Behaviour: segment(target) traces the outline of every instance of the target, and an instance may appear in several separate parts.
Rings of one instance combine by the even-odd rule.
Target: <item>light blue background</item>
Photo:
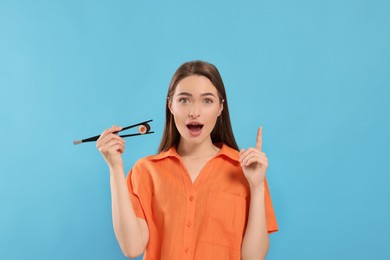
[[[227,89],[233,127],[240,147],[254,146],[257,127],[262,124],[264,149],[270,160],[268,178],[280,231],[272,236],[268,259],[389,259],[390,207],[389,122],[390,102],[390,2],[365,0],[297,1],[282,0],[246,1],[140,1],[129,0],[107,1],[2,1],[0,5],[0,144],[0,259],[124,259],[113,233],[108,168],[93,143],[73,146],[72,140],[91,136],[114,124],[127,125],[154,118],[152,126],[157,134],[128,139],[124,156],[127,172],[136,160],[157,150],[163,128],[165,95],[171,77],[178,66],[187,60],[200,59],[213,63],[219,68]]]

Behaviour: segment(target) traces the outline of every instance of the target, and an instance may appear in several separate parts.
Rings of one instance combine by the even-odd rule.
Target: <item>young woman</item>
[[[114,230],[123,253],[129,257],[135,257],[144,253],[144,259],[148,260],[167,259],[171,260],[194,259],[204,260],[211,259],[265,259],[269,246],[268,234],[278,229],[265,176],[268,165],[268,159],[262,149],[262,129],[259,127],[255,147],[239,151],[233,134],[229,116],[227,99],[222,79],[216,67],[200,60],[182,64],[173,76],[168,90],[166,106],[166,118],[163,137],[157,154],[138,160],[126,178],[121,155],[125,148],[125,141],[113,132],[119,131],[122,127],[114,126],[104,131],[97,142],[97,147],[109,166],[112,198],[112,209]]]

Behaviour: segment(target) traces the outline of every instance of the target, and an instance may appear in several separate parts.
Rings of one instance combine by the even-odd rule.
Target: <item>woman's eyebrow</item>
[[[204,96],[211,96],[215,97],[215,95],[213,93],[209,92],[205,93],[203,93],[201,94],[202,98]]]
[[[178,96],[183,95],[184,96],[188,96],[192,97],[192,94],[191,94],[187,92],[182,92],[177,94]]]
[[[194,96],[190,93],[186,92],[182,92],[177,94],[179,96],[187,96],[191,97]],[[199,96],[203,97],[206,96],[211,96],[215,97],[215,95],[213,93],[209,92],[205,93],[203,93]]]

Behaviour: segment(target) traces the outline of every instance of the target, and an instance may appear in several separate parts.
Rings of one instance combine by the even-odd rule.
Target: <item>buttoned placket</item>
[[[187,169],[181,159],[177,157],[179,159],[182,172],[181,173],[186,193],[186,219],[184,225],[184,230],[183,259],[188,260],[192,260],[194,256],[194,227],[195,213],[197,194],[197,188],[204,180],[208,176],[206,176],[204,171],[206,171],[209,165],[211,160],[214,160],[217,156],[210,159],[204,166],[199,173],[193,184],[191,177]]]
[[[184,229],[183,259],[188,260],[193,259],[194,251],[194,222],[195,218],[196,198],[197,193],[195,187],[191,181],[190,176],[183,163],[181,162],[183,178],[184,183],[186,192],[186,218],[183,229]]]

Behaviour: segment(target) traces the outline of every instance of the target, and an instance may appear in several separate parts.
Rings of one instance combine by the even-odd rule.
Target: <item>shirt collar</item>
[[[220,151],[218,153],[215,157],[224,156],[229,158],[234,161],[239,161],[239,152],[233,148],[232,148],[225,144],[216,144],[216,146],[220,147]],[[164,159],[170,157],[174,157],[180,159],[180,155],[178,155],[176,148],[177,147],[172,146],[171,148],[156,155],[151,157],[150,159],[155,160],[159,160]]]

